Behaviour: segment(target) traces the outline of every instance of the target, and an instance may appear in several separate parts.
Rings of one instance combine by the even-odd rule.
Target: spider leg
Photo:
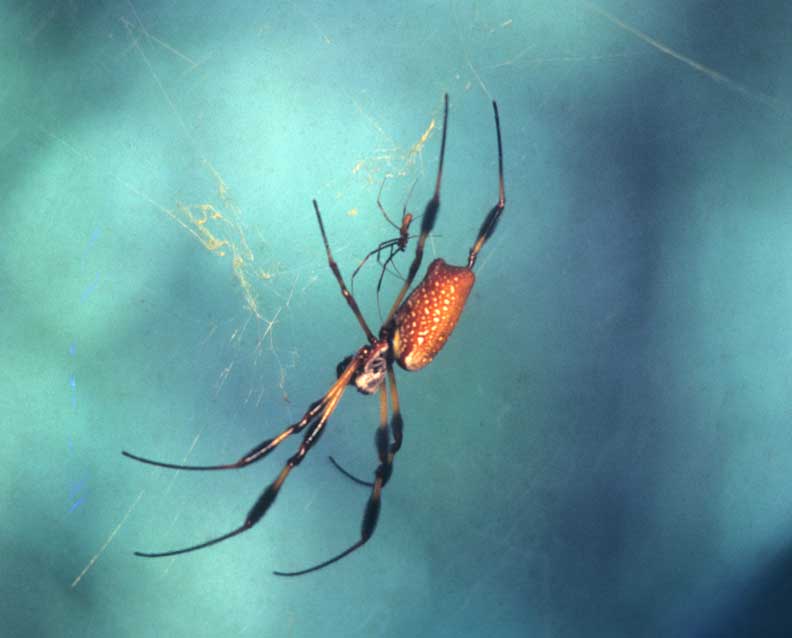
[[[383,263],[380,259],[380,254],[378,253],[377,257],[378,263],[382,266],[376,289],[376,296],[378,315],[382,321],[382,311],[380,301],[380,292],[385,273],[396,255],[404,249],[401,247],[400,240],[396,239],[389,247],[390,251],[387,258]],[[392,269],[396,270],[398,276],[401,277],[394,264]]]
[[[388,376],[391,404],[391,412],[392,414],[390,427],[394,440],[390,447],[389,451],[390,459],[389,463],[392,463],[393,458],[400,449],[403,441],[403,433],[404,425],[403,418],[401,414],[398,390],[396,383],[396,377],[393,368],[389,366],[388,371]]]
[[[398,246],[395,248],[391,247],[391,251],[385,262],[380,261],[378,255],[378,263],[383,267],[377,287],[378,301],[379,303],[379,293],[381,288],[381,284],[384,278],[384,272],[389,269],[392,275],[404,281],[405,279],[395,262],[394,259],[399,253],[404,251],[406,249]],[[407,240],[416,238],[418,235],[408,235]],[[380,319],[382,315],[380,311]],[[440,235],[435,235],[439,237]]]
[[[393,260],[396,254],[405,250],[408,240],[415,237],[408,234],[409,228],[414,216],[407,212],[407,204],[417,183],[417,178],[413,182],[405,200],[402,212],[402,222],[400,227],[391,220],[381,201],[381,196],[387,177],[385,177],[380,187],[377,198],[377,205],[387,222],[399,231],[399,237],[382,242],[373,250],[366,255],[352,274],[351,283],[352,292],[354,295],[354,281],[358,273],[370,257],[376,254],[377,263],[382,267],[376,288],[378,315],[382,321],[382,313],[379,296],[385,272]],[[386,249],[390,250],[388,256],[383,263],[382,259],[382,252]],[[402,280],[404,279],[394,264],[393,269]]]
[[[416,246],[415,256],[410,266],[407,277],[388,314],[385,323],[390,321],[400,306],[420,267],[427,238],[434,226],[439,208],[440,202],[440,193],[446,141],[448,110],[448,95],[444,94],[444,108],[443,129],[441,141],[441,146],[438,163],[438,169],[434,194],[426,205],[421,222],[421,229]]]
[[[336,384],[330,390],[324,397],[313,403],[299,421],[285,428],[280,434],[273,438],[265,440],[253,448],[234,463],[226,464],[202,466],[184,465],[157,461],[136,455],[126,451],[122,451],[123,455],[134,460],[150,465],[172,469],[202,471],[237,469],[247,466],[263,458],[287,438],[293,434],[301,431],[310,423],[315,420],[327,403]]]
[[[136,556],[151,558],[173,556],[198,550],[221,542],[237,535],[253,527],[264,515],[269,508],[273,504],[282,484],[292,467],[300,462],[307,451],[316,440],[330,414],[326,413],[312,425],[306,434],[298,452],[290,458],[275,480],[264,490],[248,513],[243,524],[230,532],[202,543],[184,548],[162,552],[134,552]]]
[[[395,375],[393,369],[389,367],[388,374],[390,387],[391,409],[393,415],[391,422],[391,429],[394,439],[390,446],[388,463],[392,464],[393,457],[400,448],[403,440],[403,420],[399,405],[399,399]],[[349,479],[356,483],[370,488],[374,486],[374,482],[367,481],[359,478],[343,467],[333,456],[328,456],[329,459],[336,469]],[[388,471],[388,478],[389,478],[391,471]],[[380,435],[380,430],[378,430],[378,438]],[[379,437],[378,440],[378,450],[379,448]]]
[[[382,268],[378,282],[377,291],[378,297],[380,291],[385,272],[386,272],[389,266],[392,266],[392,273],[401,278],[402,277],[395,264],[392,263],[397,254],[398,254],[404,250],[397,245],[391,245],[391,249],[387,259],[383,262],[379,262]]]
[[[195,551],[216,544],[249,530],[263,517],[274,502],[282,485],[293,468],[297,466],[303,459],[322,433],[327,422],[334,411],[358,365],[360,356],[365,349],[361,349],[351,360],[338,379],[327,393],[321,413],[315,416],[297,452],[289,458],[274,481],[263,491],[249,511],[242,525],[227,533],[199,544],[180,549],[154,553],[140,552],[134,554],[143,557],[166,557]]]
[[[394,246],[399,244],[399,238],[395,238],[393,239],[387,240],[379,244],[378,247],[369,252],[361,261],[354,271],[351,277],[351,285],[353,295],[354,293],[354,281],[358,273],[372,255],[377,255],[377,260],[381,265],[380,258],[380,252],[390,247],[392,252]]]
[[[349,479],[358,484],[368,487],[373,487],[374,483],[369,481],[366,481],[357,477],[353,474],[347,470],[337,462],[333,456],[328,456],[329,459],[336,469]]]
[[[154,553],[144,552],[134,552],[135,556],[146,557],[166,557],[195,551],[221,542],[237,535],[251,528],[262,518],[269,508],[273,504],[282,484],[292,467],[298,464],[316,440],[321,432],[329,414],[323,414],[322,418],[316,421],[306,434],[298,452],[290,458],[275,480],[264,490],[248,513],[243,524],[230,532],[205,542],[195,545],[180,549]]]
[[[391,430],[394,440],[390,447],[389,454],[391,454],[389,463],[392,463],[393,458],[400,448],[403,440],[403,420],[400,409],[398,392],[397,388],[395,375],[392,368],[388,368],[388,374],[390,387],[391,409],[393,415],[391,422]],[[354,482],[367,487],[373,487],[374,483],[359,478],[341,466],[332,456],[328,456],[329,460],[341,473]]]
[[[393,443],[389,443],[388,412],[388,399],[384,383],[379,388],[380,408],[380,420],[376,435],[376,445],[380,463],[376,471],[375,480],[371,486],[371,493],[365,508],[361,528],[360,539],[342,552],[323,562],[305,569],[293,572],[273,571],[276,576],[299,576],[322,569],[344,558],[364,545],[372,536],[376,528],[380,510],[382,489],[387,483],[392,473],[394,456],[401,447],[403,434],[403,420],[400,412],[398,395],[393,368],[388,366],[388,382],[390,390],[392,418],[390,426],[394,439]]]
[[[500,125],[497,103],[493,101],[493,107],[495,120],[498,150],[499,188],[499,195],[498,200],[486,217],[479,230],[476,240],[470,250],[467,268],[472,269],[478,254],[485,243],[493,233],[496,227],[500,217],[505,207],[505,193],[503,171],[503,158]]]
[[[386,248],[390,250],[389,251],[388,260],[390,256],[399,250],[398,245],[399,247],[400,238],[394,238],[382,243],[375,252],[376,252],[377,263],[380,267],[384,267],[386,262],[382,262],[382,253]]]
[[[381,202],[381,195],[385,184],[387,180],[387,175],[383,180],[379,190],[376,202],[379,209],[388,223],[392,226],[398,230],[400,229],[399,225],[392,221],[390,218]],[[406,210],[406,203],[405,208]]]
[[[322,220],[321,214],[316,200],[314,199],[313,204],[327,255],[328,263],[341,289],[342,294],[353,312],[370,343],[374,344],[377,340],[367,324],[353,296],[349,291],[346,286],[337,264],[333,258]]]
[[[402,216],[403,223],[404,225],[404,220],[407,214],[407,206],[418,180],[418,177],[416,177],[412,184],[410,189],[404,201]],[[402,230],[400,227],[400,231]]]

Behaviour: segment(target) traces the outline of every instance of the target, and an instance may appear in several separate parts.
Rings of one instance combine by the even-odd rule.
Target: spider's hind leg
[[[358,541],[337,555],[316,565],[302,570],[292,572],[274,571],[275,576],[299,576],[322,569],[344,558],[364,545],[374,534],[380,513],[382,488],[386,485],[392,473],[394,457],[402,445],[403,422],[399,407],[399,399],[392,367],[389,366],[387,371],[390,390],[391,408],[392,416],[389,430],[388,419],[388,394],[384,383],[379,388],[380,410],[380,420],[375,439],[377,451],[380,462],[375,474],[375,479],[371,486],[371,493],[365,508]],[[390,433],[393,433],[393,442],[390,442]]]
[[[371,488],[375,484],[372,482],[363,480],[357,477],[353,474],[347,470],[337,462],[333,456],[327,456],[335,468],[345,476],[357,484]]]

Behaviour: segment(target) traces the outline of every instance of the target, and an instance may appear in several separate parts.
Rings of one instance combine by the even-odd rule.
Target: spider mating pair
[[[493,103],[498,152],[498,200],[486,216],[470,249],[466,266],[452,266],[439,258],[432,261],[422,282],[407,295],[422,261],[425,243],[434,226],[439,209],[448,115],[448,94],[444,98],[443,127],[435,190],[424,211],[414,257],[404,282],[377,334],[372,332],[347,286],[333,257],[316,199],[313,204],[329,265],[345,299],[365,334],[367,342],[337,366],[337,379],[320,399],[311,404],[301,419],[273,438],[261,442],[234,463],[220,465],[190,466],[155,461],[123,451],[123,455],[146,464],[173,469],[203,471],[237,469],[261,460],[291,435],[307,430],[296,453],[290,457],[275,479],[260,495],[240,526],[225,534],[202,543],[181,549],[156,553],[134,552],[139,557],[161,557],[187,553],[216,544],[249,530],[263,517],[274,502],[287,476],[304,458],[319,438],[348,386],[353,385],[363,394],[379,394],[379,422],[375,439],[379,463],[372,483],[358,479],[333,462],[348,477],[372,488],[364,512],[359,539],[345,550],[318,564],[296,571],[274,571],[278,576],[297,576],[316,571],[340,560],[363,546],[373,536],[379,516],[382,490],[392,475],[394,457],[401,448],[403,437],[403,424],[393,363],[408,371],[416,371],[428,365],[442,348],[453,331],[475,281],[473,269],[480,250],[493,233],[505,206],[502,147],[497,103]],[[404,220],[401,234],[405,236],[409,220]],[[370,256],[383,248],[383,243]]]

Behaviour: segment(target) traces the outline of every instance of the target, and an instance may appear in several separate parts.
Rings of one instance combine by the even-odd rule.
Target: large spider
[[[354,298],[347,288],[332,255],[317,202],[313,202],[329,265],[347,302],[366,336],[368,342],[337,366],[337,379],[320,399],[312,403],[300,420],[285,429],[275,437],[261,442],[233,464],[206,466],[188,466],[155,461],[123,451],[125,456],[144,463],[167,468],[202,471],[235,469],[247,466],[263,458],[290,436],[307,429],[297,452],[290,457],[276,478],[259,496],[241,526],[223,535],[187,548],[157,553],[134,552],[137,556],[150,557],[172,556],[201,549],[228,539],[252,528],[265,514],[273,503],[291,470],[300,463],[319,438],[348,385],[353,385],[363,394],[379,393],[380,415],[375,441],[379,462],[373,483],[362,482],[341,469],[347,476],[372,487],[364,512],[359,540],[335,556],[311,567],[292,572],[274,571],[278,576],[297,576],[321,569],[345,557],[364,545],[373,536],[379,515],[382,489],[391,477],[394,457],[402,446],[403,426],[393,362],[408,371],[418,370],[429,364],[445,344],[457,323],[475,280],[473,269],[479,252],[494,231],[505,206],[505,199],[501,137],[497,104],[493,102],[498,151],[499,192],[497,201],[486,217],[470,250],[466,266],[453,266],[438,258],[431,263],[422,282],[407,296],[408,291],[421,264],[426,240],[434,226],[440,203],[440,190],[445,150],[449,98],[445,94],[443,128],[435,190],[424,211],[415,254],[406,278],[377,336],[370,330]],[[390,401],[391,419],[388,423],[388,397]]]

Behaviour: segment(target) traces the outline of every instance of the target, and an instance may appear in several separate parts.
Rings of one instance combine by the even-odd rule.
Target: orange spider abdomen
[[[422,282],[414,289],[395,314],[392,341],[394,359],[403,368],[409,371],[418,370],[429,364],[446,343],[460,316],[475,280],[474,272],[465,267],[448,265],[443,259],[435,259],[430,265]]]

